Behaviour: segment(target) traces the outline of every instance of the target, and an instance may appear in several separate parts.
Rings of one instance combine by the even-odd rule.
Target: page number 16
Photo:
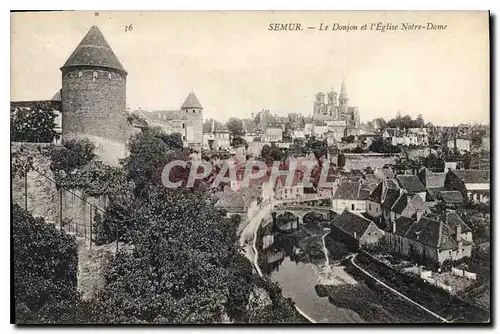
[[[125,32],[128,32],[133,30],[133,25],[131,24],[127,26],[125,26]]]

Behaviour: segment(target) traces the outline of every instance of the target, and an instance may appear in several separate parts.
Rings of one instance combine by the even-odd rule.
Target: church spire
[[[346,88],[344,81],[342,81],[341,88],[339,96],[339,99],[348,99]]]

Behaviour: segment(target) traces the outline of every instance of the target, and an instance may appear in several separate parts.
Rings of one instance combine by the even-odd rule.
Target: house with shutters
[[[346,180],[340,182],[332,198],[332,207],[333,211],[339,213],[345,210],[353,211],[358,212],[364,212],[366,209],[366,200],[371,192],[368,184],[367,186],[361,179],[358,181]]]
[[[331,233],[333,237],[349,247],[358,248],[368,248],[371,246],[377,245],[384,237],[384,231],[377,227],[377,225],[372,221],[356,213],[345,210],[342,213],[334,217],[331,225],[332,229]]]
[[[402,216],[393,221],[390,230],[386,230],[385,235],[385,242],[388,247],[392,251],[412,259],[420,264],[424,264],[439,267],[446,261],[457,261],[471,256],[473,241],[472,232],[469,226],[453,211],[448,211],[440,215],[428,214],[422,217],[418,220]]]

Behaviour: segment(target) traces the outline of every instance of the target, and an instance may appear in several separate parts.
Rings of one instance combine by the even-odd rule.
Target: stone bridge
[[[272,212],[278,216],[289,213],[297,218],[296,224],[291,224],[290,228],[297,228],[298,224],[302,224],[304,222],[304,218],[308,215],[319,215],[325,220],[329,220],[334,213],[331,207],[323,206],[299,205],[289,205],[288,203],[275,207]]]

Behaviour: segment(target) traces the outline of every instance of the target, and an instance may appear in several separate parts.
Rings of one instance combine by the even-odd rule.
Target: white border
[[[75,4],[67,1],[60,1],[47,0],[43,1],[7,1],[2,3],[1,20],[3,27],[1,34],[4,50],[10,50],[10,15],[8,11],[14,9],[19,10],[40,9],[51,10],[55,9],[76,10],[202,10],[208,9],[213,10],[223,9],[230,10],[380,10],[491,10],[493,14],[498,14],[499,0],[451,1],[424,0],[414,1],[380,0],[374,1],[348,0],[334,3],[330,1],[310,0],[299,2],[282,0],[278,1],[264,0],[243,1],[219,0],[204,1],[200,0],[185,0],[173,2],[144,0],[133,2],[115,2],[111,4],[105,4],[101,1],[89,0]],[[0,203],[4,219],[2,223],[1,262],[4,273],[1,277],[1,285],[4,290],[1,306],[2,324],[2,333],[15,331],[15,326],[9,325],[10,320],[10,178],[9,155],[10,149],[8,111],[10,107],[10,78],[6,73],[10,73],[10,54],[5,51],[1,53],[4,66],[2,81],[2,91],[9,92],[5,101],[0,131],[1,137],[0,141],[1,157],[5,160],[0,165],[1,182],[0,186],[2,197]],[[356,332],[368,330],[372,332],[384,332],[392,329],[386,327],[340,328],[336,327],[328,328],[322,327],[319,331]],[[190,331],[202,328],[150,328],[119,328],[108,329],[109,333],[133,329],[149,332],[157,329],[177,332],[186,330]],[[278,327],[266,328],[249,328],[261,332],[270,332],[274,333],[292,330],[307,330],[311,328],[282,328]],[[493,148],[499,147],[500,136],[497,135]],[[437,330],[454,331],[459,328],[440,328]],[[205,328],[204,331],[220,331],[220,328]],[[72,329],[76,332],[86,332],[87,328]],[[408,328],[397,328],[398,331],[408,331],[414,329]],[[494,37],[495,43],[498,49],[498,32]],[[478,330],[467,326],[465,330],[474,332]],[[498,85],[492,94],[498,95]],[[499,121],[497,116],[494,126],[496,129]],[[418,327],[414,330],[425,330],[425,327]],[[51,332],[56,330],[46,328],[43,330]],[[496,28],[500,25],[496,19]],[[500,320],[496,313],[496,321]],[[232,330],[237,329],[232,327],[227,329]],[[498,174],[497,167],[494,173]],[[499,291],[497,287],[493,291]],[[242,327],[236,330],[244,330]],[[493,110],[497,109],[492,105]],[[498,311],[498,307],[493,308]]]

